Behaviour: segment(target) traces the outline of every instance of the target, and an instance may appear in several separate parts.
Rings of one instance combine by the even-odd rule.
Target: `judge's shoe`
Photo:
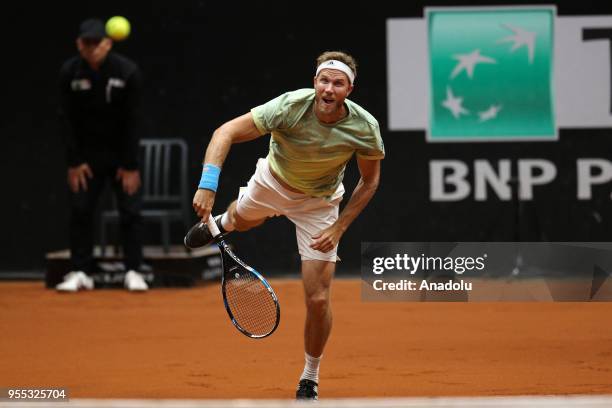
[[[75,292],[82,289],[87,290],[92,290],[94,287],[94,283],[93,279],[89,277],[82,271],[72,271],[64,276],[64,281],[56,286],[56,290],[62,292]]]
[[[124,280],[124,286],[130,291],[146,291],[149,289],[148,285],[144,279],[143,275],[133,270],[129,270],[126,274]]]

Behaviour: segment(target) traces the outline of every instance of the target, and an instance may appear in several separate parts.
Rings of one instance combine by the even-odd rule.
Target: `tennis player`
[[[232,144],[252,140],[271,133],[269,153],[266,158],[259,158],[254,174],[238,199],[230,204],[226,212],[214,218],[222,233],[244,231],[261,224],[269,217],[284,215],[295,224],[307,310],[304,335],[305,347],[305,365],[296,393],[296,399],[318,400],[319,365],[332,325],[332,315],[330,305],[330,288],[335,269],[339,241],[349,226],[365,207],[376,191],[380,176],[380,162],[385,154],[377,120],[364,109],[347,98],[353,90],[356,76],[356,63],[353,57],[344,52],[324,52],[318,57],[313,89],[302,89],[286,93],[224,124],[215,131],[206,151],[201,181],[193,199],[193,207],[205,224],[213,207],[220,171]],[[355,153],[361,177],[347,204],[339,215],[339,205],[345,192],[342,181],[347,163]],[[198,241],[204,246],[212,241],[211,233],[200,227]]]

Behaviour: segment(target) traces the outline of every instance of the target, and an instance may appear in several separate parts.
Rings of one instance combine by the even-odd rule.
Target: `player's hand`
[[[129,195],[133,194],[140,188],[141,182],[139,170],[127,170],[122,168],[118,168],[116,175],[116,179],[122,183],[123,191]]]
[[[206,189],[198,189],[194,195],[192,205],[194,210],[197,214],[202,220],[202,222],[206,223],[211,212],[214,204],[216,192]]]
[[[309,246],[313,249],[326,253],[332,250],[337,246],[344,231],[339,225],[333,223],[333,225],[321,231],[317,234],[313,235],[312,238],[315,241]]]
[[[93,173],[91,169],[87,163],[83,163],[77,166],[68,168],[67,179],[70,188],[72,192],[77,193],[82,189],[83,191],[87,191],[87,179],[93,177]]]

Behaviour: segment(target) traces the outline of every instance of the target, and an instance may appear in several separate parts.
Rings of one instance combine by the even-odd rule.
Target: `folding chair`
[[[187,189],[187,145],[182,139],[142,139],[140,143],[140,148],[143,159],[141,175],[142,183],[141,187],[143,204],[141,214],[145,223],[151,220],[161,223],[161,240],[164,252],[169,252],[170,246],[170,228],[171,222],[181,221],[184,232],[189,228],[190,202]],[[113,199],[113,208],[102,212],[100,230],[100,243],[103,253],[106,253],[107,241],[107,224],[119,222],[119,215],[115,199]]]

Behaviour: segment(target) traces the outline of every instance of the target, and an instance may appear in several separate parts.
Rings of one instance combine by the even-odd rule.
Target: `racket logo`
[[[230,273],[235,270],[239,268],[238,267],[234,265],[235,266],[230,267],[229,270]],[[237,271],[234,275],[234,276],[237,280],[240,276],[240,275]]]

